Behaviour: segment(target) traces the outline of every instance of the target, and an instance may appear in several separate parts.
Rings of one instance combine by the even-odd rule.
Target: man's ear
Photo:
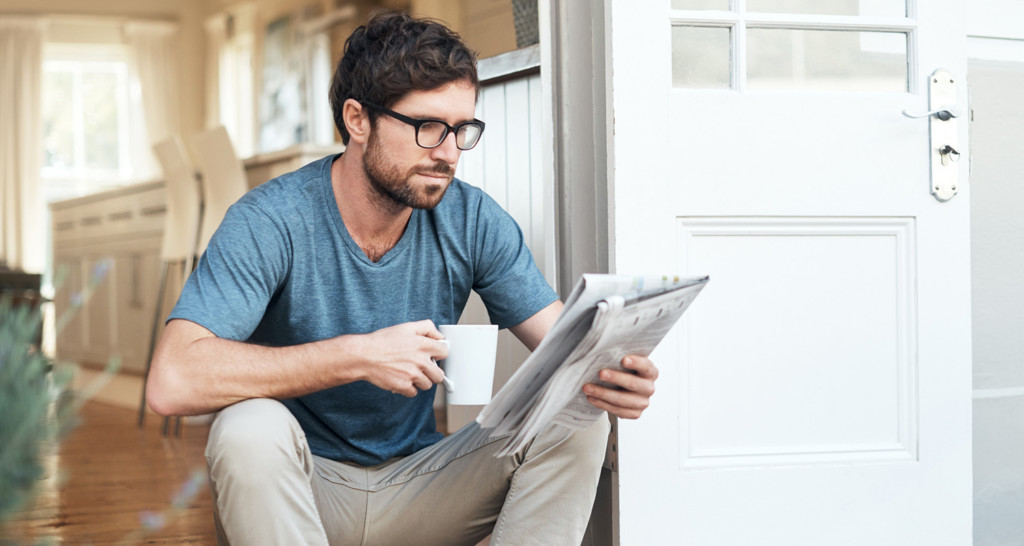
[[[368,139],[371,125],[367,110],[357,101],[350,98],[343,103],[343,120],[351,138],[349,139],[364,145]]]

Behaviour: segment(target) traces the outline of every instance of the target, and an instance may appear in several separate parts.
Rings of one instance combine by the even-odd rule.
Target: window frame
[[[131,182],[138,169],[133,143],[144,130],[140,92],[131,48],[124,44],[84,43],[48,43],[44,45],[43,60],[44,83],[46,73],[53,65],[67,65],[73,75],[72,94],[74,123],[73,138],[74,164],[67,168],[45,166],[44,157],[40,157],[40,178],[48,201],[79,196],[121,186]],[[81,75],[87,72],[106,72],[104,65],[110,66],[118,78],[116,93],[119,106],[117,126],[118,138],[118,167],[110,169],[87,167],[84,162],[84,142],[88,137],[83,126],[84,115],[87,107],[82,102],[81,92],[74,87],[81,85]],[[45,84],[40,94],[45,93]],[[40,137],[46,139],[45,133]]]
[[[917,73],[917,32],[916,9],[914,1],[907,1],[907,15],[903,17],[801,14],[749,12],[745,10],[745,3],[732,2],[730,10],[691,10],[669,9],[669,27],[685,26],[706,27],[729,29],[731,34],[730,71],[730,85],[727,89],[673,87],[674,92],[751,92],[747,80],[747,29],[876,32],[902,34],[906,35],[906,89],[900,93],[918,94],[919,84],[912,75]],[[806,90],[796,92],[836,92]]]

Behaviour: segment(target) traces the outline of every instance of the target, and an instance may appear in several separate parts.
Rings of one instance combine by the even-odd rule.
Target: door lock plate
[[[931,194],[941,202],[950,201],[958,192],[959,161],[960,157],[958,139],[958,114],[956,96],[956,81],[951,72],[940,68],[933,72],[929,79],[929,121],[931,173]]]

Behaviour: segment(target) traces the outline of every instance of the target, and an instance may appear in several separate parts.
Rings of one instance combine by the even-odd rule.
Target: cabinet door
[[[95,364],[106,364],[114,351],[115,345],[112,338],[114,319],[114,293],[111,285],[117,281],[112,271],[113,261],[108,255],[93,254],[82,258],[83,289],[82,294],[84,304],[78,314],[83,323],[84,348],[80,361]]]
[[[113,335],[116,345],[116,352],[121,358],[121,369],[125,371],[144,372],[149,348],[156,301],[158,296],[160,258],[155,248],[127,252],[117,256],[114,261],[116,285],[114,289],[115,300],[113,309],[116,314],[114,320],[115,328]]]
[[[83,322],[80,312],[84,286],[82,261],[80,257],[72,255],[58,255],[55,259],[58,284],[55,288],[54,305],[56,321],[56,357],[62,361],[71,361],[79,359],[84,349]]]

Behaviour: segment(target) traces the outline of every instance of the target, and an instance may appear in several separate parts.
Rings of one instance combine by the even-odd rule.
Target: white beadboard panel
[[[688,331],[683,335],[680,414],[681,464],[684,469],[788,465],[887,460],[904,461],[917,459],[917,393],[914,272],[915,268],[915,224],[912,218],[679,217],[678,221],[681,271],[707,273],[713,279],[685,323]]]
[[[541,125],[540,112],[541,86],[539,73],[484,86],[477,104],[477,117],[486,123],[485,133],[477,147],[462,154],[456,175],[461,179],[484,190],[514,217],[523,231],[525,239],[542,271],[548,258],[545,254],[546,238],[554,238],[545,225],[545,191],[543,178]]]
[[[505,141],[505,190],[507,198],[507,209],[522,227],[527,245],[531,242],[533,228],[531,214],[531,205],[532,189],[530,185],[531,174],[530,161],[530,109],[529,82],[525,78],[508,82],[504,85]]]
[[[484,166],[484,177],[479,184],[503,207],[508,209],[508,180],[509,146],[519,145],[514,142],[509,142],[508,126],[506,122],[507,115],[506,92],[506,85],[497,85],[483,88],[481,92],[482,118],[487,124],[484,137],[485,144],[478,154],[483,156]]]

